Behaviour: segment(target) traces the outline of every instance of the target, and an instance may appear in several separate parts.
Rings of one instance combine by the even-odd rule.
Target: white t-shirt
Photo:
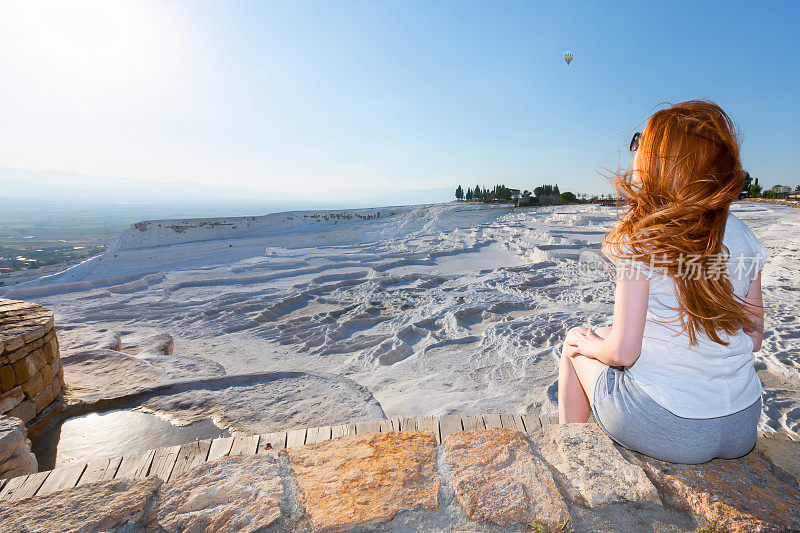
[[[756,401],[761,395],[762,385],[755,372],[752,339],[741,330],[731,336],[720,330],[720,337],[730,344],[726,346],[714,342],[701,331],[697,331],[697,345],[690,345],[688,333],[682,332],[680,323],[664,323],[677,316],[675,310],[678,306],[673,278],[637,262],[642,272],[650,278],[648,307],[641,354],[637,361],[626,369],[629,375],[657,403],[675,415],[686,418],[710,418],[723,416],[742,410]],[[766,250],[747,226],[734,215],[729,214],[722,242],[730,252],[726,262],[735,295],[745,297],[751,283],[766,262]]]

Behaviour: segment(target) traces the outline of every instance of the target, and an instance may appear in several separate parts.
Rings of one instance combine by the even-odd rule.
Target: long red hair
[[[691,100],[656,112],[647,120],[637,151],[635,169],[616,173],[614,184],[626,207],[614,229],[605,236],[605,249],[611,256],[648,262],[652,261],[674,278],[679,306],[677,320],[688,334],[691,344],[696,344],[700,332],[716,343],[725,344],[718,332],[723,331],[731,335],[751,323],[747,304],[734,293],[724,262],[720,275],[709,275],[713,259],[728,253],[722,242],[730,204],[737,199],[742,187],[744,175],[740,160],[738,141],[732,121],[718,105],[709,101]],[[685,276],[687,258],[694,258],[695,276]]]

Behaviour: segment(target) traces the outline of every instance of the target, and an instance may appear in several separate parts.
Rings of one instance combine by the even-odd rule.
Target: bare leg
[[[562,424],[578,422],[586,422],[590,414],[590,405],[587,397],[581,385],[570,358],[566,351],[566,343],[561,353],[558,382],[558,401],[559,423]]]
[[[590,382],[605,365],[599,361],[578,355],[571,359],[567,353],[567,346],[564,345],[560,361],[558,387],[558,407],[560,424],[573,423],[583,423],[588,421],[591,411],[589,400],[586,391],[590,390]],[[595,330],[599,336],[604,337],[610,333],[610,328],[605,327]]]

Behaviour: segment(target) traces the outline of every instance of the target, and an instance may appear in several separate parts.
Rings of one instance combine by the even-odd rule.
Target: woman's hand
[[[577,346],[571,345],[569,343],[565,342],[565,344],[563,348],[563,352],[567,357],[572,358],[577,355],[579,355],[579,351]]]
[[[593,329],[584,327],[575,327],[568,331],[565,342],[570,348],[567,352],[570,357],[580,354],[594,359],[595,348],[598,341],[602,341],[602,338],[595,333]]]

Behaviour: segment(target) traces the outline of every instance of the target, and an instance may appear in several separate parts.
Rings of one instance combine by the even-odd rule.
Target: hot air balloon
[[[565,62],[566,62],[568,66],[571,62],[574,56],[572,52],[570,51],[565,51],[563,54],[563,58]]]

